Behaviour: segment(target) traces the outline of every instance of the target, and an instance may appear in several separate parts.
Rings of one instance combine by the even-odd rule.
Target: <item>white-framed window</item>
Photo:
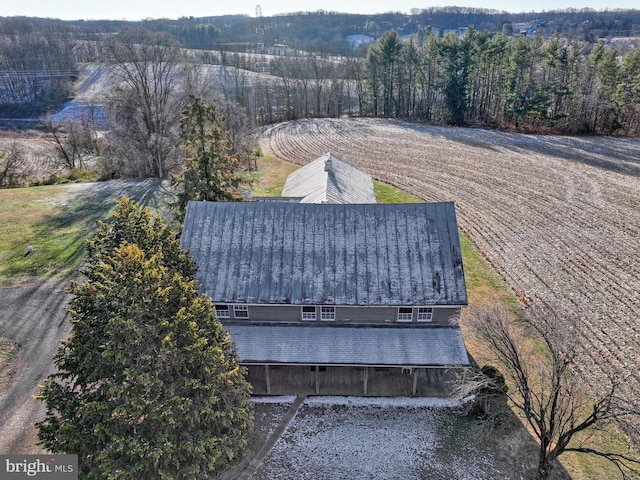
[[[418,309],[417,321],[422,322],[431,322],[433,319],[433,308],[427,307],[422,307]]]
[[[400,322],[411,322],[413,318],[413,309],[410,307],[399,307],[398,310],[397,321]]]
[[[228,318],[230,317],[229,306],[225,304],[215,304],[215,313],[217,318]]]
[[[302,306],[302,320],[310,320],[308,321],[316,320],[316,307],[314,306]]]
[[[234,317],[237,318],[247,318],[249,317],[248,310],[248,306],[246,305],[234,305]]]
[[[321,320],[330,321],[334,321],[335,319],[335,307],[333,306],[322,306],[321,309]]]

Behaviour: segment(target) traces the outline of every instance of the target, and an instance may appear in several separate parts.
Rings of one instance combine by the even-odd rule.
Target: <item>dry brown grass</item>
[[[18,349],[18,345],[14,341],[0,337],[0,392],[3,392],[11,383],[15,374],[15,371],[12,365],[12,360]]]

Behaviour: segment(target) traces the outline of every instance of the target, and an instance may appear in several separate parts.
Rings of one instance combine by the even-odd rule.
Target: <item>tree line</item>
[[[459,15],[484,18],[489,12],[437,10],[410,15],[400,27],[382,34],[376,43],[347,55],[335,56],[327,39],[310,44],[307,50],[289,49],[256,61],[257,54],[233,52],[226,43],[200,55],[200,61],[217,62],[226,67],[227,83],[222,87],[227,98],[247,109],[250,117],[260,124],[306,117],[353,115],[380,115],[433,123],[464,124],[509,128],[525,131],[553,131],[568,133],[637,135],[639,130],[637,110],[640,99],[637,89],[640,55],[638,47],[623,51],[603,40],[595,43],[557,35],[547,39],[540,36],[514,37],[508,17],[502,20],[503,29],[497,33],[468,28],[462,37],[455,31],[442,36],[442,28],[413,26],[412,21],[429,13],[436,18]],[[99,42],[86,36],[92,26],[45,19],[14,17],[0,20],[0,100],[0,106],[16,108],[41,104],[45,106],[67,99],[79,62],[114,62],[113,39],[135,29],[120,27],[119,33],[106,35]],[[198,46],[209,48],[225,35],[213,19],[190,19],[145,21],[142,25],[149,34],[144,39],[172,38],[172,47],[193,43],[200,34],[209,39]],[[277,33],[284,18],[338,20],[342,15],[317,12],[262,19],[250,19]],[[617,18],[611,12],[581,12],[572,13],[588,19],[593,25]],[[377,22],[365,22],[367,29],[394,25],[392,14],[385,14]],[[249,80],[243,69],[272,74],[273,79],[260,77]],[[172,62],[185,61],[171,50]],[[412,25],[413,36],[400,35]],[[243,42],[253,46],[258,37]],[[350,24],[352,31],[358,31],[358,24]],[[235,37],[224,37],[228,41],[238,41]],[[290,46],[301,42],[289,40]],[[253,23],[244,17],[243,24]]]
[[[523,131],[636,136],[640,133],[640,93],[637,88],[640,77],[640,49],[636,47],[622,55],[617,49],[602,42],[591,44],[555,36],[548,40],[537,37],[510,37],[500,33],[493,36],[469,28],[463,36],[452,33],[444,36],[430,35],[422,41],[403,40],[394,32],[385,33],[369,51],[363,71],[365,89],[364,114],[413,119],[420,121],[461,125],[495,126]]]
[[[533,23],[537,33],[547,38],[555,34],[593,42],[606,37],[633,37],[640,29],[640,10],[613,10],[599,11],[587,8],[558,10],[542,12],[515,13],[479,8],[449,6],[414,9],[408,14],[390,10],[384,13],[365,15],[320,10],[312,12],[301,11],[267,17],[242,15],[233,15],[201,18],[185,17],[174,20],[164,19],[146,20],[142,23],[148,30],[168,32],[175,36],[182,46],[189,48],[226,48],[232,51],[247,51],[247,45],[253,49],[258,41],[270,46],[276,43],[284,43],[294,49],[317,52],[324,51],[336,55],[348,55],[352,53],[346,37],[355,34],[364,34],[378,39],[384,32],[393,30],[404,36],[415,33],[421,29],[430,29],[437,33],[455,30],[463,26],[472,26],[478,31],[498,32],[504,27],[518,34],[518,24]],[[110,28],[110,24],[100,21],[100,27],[93,22],[83,22],[77,26],[95,28]]]
[[[23,111],[32,111],[34,106],[54,104],[67,98],[70,91],[71,81],[76,71],[73,54],[74,40],[68,27],[61,21],[15,17],[3,19],[0,23],[0,111],[6,114],[6,107]]]
[[[462,36],[457,31],[442,35],[424,29],[406,39],[393,30],[385,33],[367,49],[366,55],[342,56],[284,48],[277,54],[240,53],[223,50],[187,51],[167,32],[154,32],[141,28],[128,28],[97,41],[76,41],[63,24],[16,19],[0,21],[0,65],[13,74],[0,78],[0,94],[7,97],[2,105],[34,105],[67,98],[79,62],[92,61],[106,66],[112,81],[100,107],[108,113],[109,124],[106,134],[97,136],[93,113],[67,123],[43,122],[64,165],[70,169],[83,168],[85,155],[99,160],[103,177],[137,176],[165,178],[182,168],[179,146],[179,119],[191,93],[217,106],[234,138],[234,151],[250,164],[250,126],[304,118],[352,116],[377,116],[437,124],[499,128],[521,132],[639,136],[640,128],[640,46],[623,51],[603,41],[593,43],[555,36],[545,40],[539,36],[514,37],[504,30],[494,35],[468,28]],[[9,154],[0,156],[0,170],[5,169]]]
[[[495,35],[468,29],[463,36],[453,32],[443,36],[432,34],[403,39],[394,31],[387,32],[369,48],[365,59],[312,54],[280,56],[269,61],[268,70],[276,80],[266,85],[262,79],[252,83],[252,102],[245,100],[244,104],[259,123],[314,117],[349,115],[378,116],[406,119],[426,123],[503,128],[522,132],[637,136],[640,132],[640,47],[633,48],[624,53],[602,41],[595,44],[555,36],[547,40],[537,37],[512,37],[502,33]],[[239,88],[229,88],[234,100],[240,99]]]

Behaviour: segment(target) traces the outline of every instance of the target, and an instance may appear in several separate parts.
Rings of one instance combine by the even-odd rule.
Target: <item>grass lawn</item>
[[[67,213],[67,200],[71,185],[56,185],[25,188],[8,189],[0,190],[0,285],[19,282],[30,277],[53,276],[70,272],[79,262],[85,239],[96,220],[85,218],[76,220]],[[33,251],[26,256],[27,247],[32,247]]]
[[[497,301],[504,304],[511,309],[518,308],[517,302],[515,296],[491,266],[478,251],[469,239],[462,233],[460,233],[460,239],[466,283],[468,292],[469,306],[475,306]]]
[[[163,212],[172,194],[161,181],[150,180],[137,181],[101,182],[85,184],[68,184],[0,190],[0,287],[29,282],[32,278],[45,278],[65,276],[74,272],[84,257],[85,249],[85,240],[95,232],[97,220],[106,219],[120,197],[126,195],[157,212]]]
[[[274,156],[270,155],[266,155],[257,160],[258,171],[251,174],[251,178],[253,182],[251,186],[253,196],[280,196],[288,175],[299,168],[300,166],[278,159]]]
[[[378,203],[416,203],[423,202],[423,200],[415,196],[390,185],[379,181],[374,181],[374,190],[376,197]]]
[[[2,287],[16,286],[50,278],[68,278],[76,272],[85,255],[85,240],[94,234],[98,220],[107,218],[119,197],[127,195],[158,212],[162,212],[172,194],[161,182],[152,180],[104,182],[85,184],[68,184],[9,189],[0,189],[0,298],[2,298]],[[14,342],[3,338],[0,331],[0,391],[10,383],[13,375],[10,362],[18,347]]]

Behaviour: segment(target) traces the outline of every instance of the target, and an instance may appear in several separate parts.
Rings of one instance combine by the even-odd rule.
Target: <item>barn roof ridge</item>
[[[331,152],[328,152],[290,174],[287,179],[282,192],[282,197],[303,197],[301,203],[376,203],[372,177],[362,170]]]
[[[189,251],[199,265],[196,277],[203,290],[216,302],[262,304],[373,306],[431,305],[460,306],[468,304],[454,202],[391,204],[326,204],[239,202],[189,202],[180,245]]]

